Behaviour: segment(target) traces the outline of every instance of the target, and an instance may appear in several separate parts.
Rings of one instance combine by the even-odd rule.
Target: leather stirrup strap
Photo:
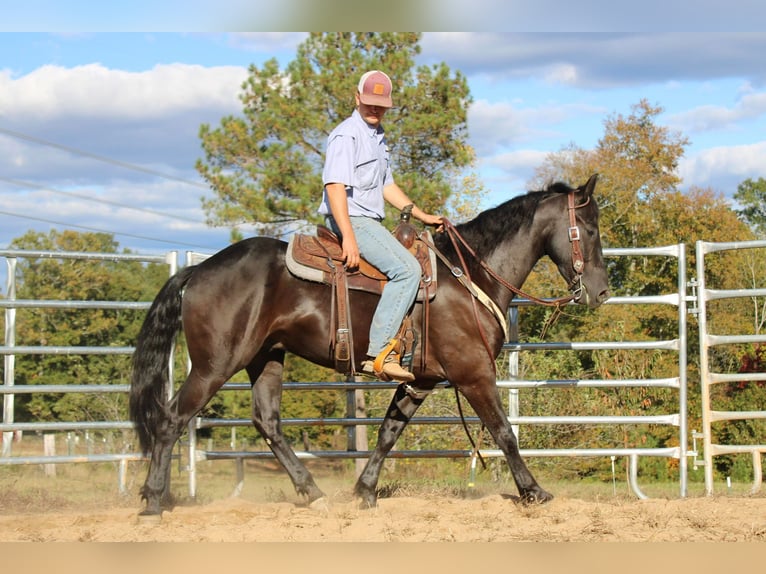
[[[423,300],[423,310],[421,320],[421,333],[420,356],[420,365],[421,371],[425,371],[430,338],[429,335],[430,305],[429,299],[426,295]]]
[[[323,244],[317,238],[313,238],[314,242],[325,253],[327,265],[332,269],[332,289],[330,321],[329,346],[330,351],[334,358],[336,371],[347,374],[354,372],[353,345],[353,339],[351,331],[350,312],[347,277],[344,265],[333,260],[332,256]],[[335,318],[337,314],[337,327]]]
[[[334,354],[336,369],[342,373],[350,373],[354,371],[353,356],[353,340],[351,330],[349,300],[347,280],[345,268],[342,264],[335,264],[334,269],[335,297],[337,300],[337,327],[335,337],[335,347]]]

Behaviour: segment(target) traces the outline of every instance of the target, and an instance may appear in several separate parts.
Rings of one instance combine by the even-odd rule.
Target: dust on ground
[[[402,463],[396,467],[396,476],[383,477],[377,508],[362,510],[352,493],[355,475],[342,465],[320,461],[310,463],[313,474],[328,496],[309,506],[295,492],[284,470],[275,461],[249,462],[241,484],[232,463],[206,463],[198,466],[198,490],[191,499],[185,472],[174,470],[171,485],[179,503],[156,523],[138,520],[143,505],[138,493],[145,476],[145,464],[130,465],[127,475],[127,493],[118,494],[115,468],[110,465],[58,465],[55,476],[46,476],[41,467],[0,467],[0,542],[513,542],[766,542],[766,493],[749,494],[748,485],[706,497],[698,484],[683,498],[676,491],[645,489],[648,499],[639,500],[623,481],[621,485],[590,485],[580,482],[543,483],[556,497],[545,505],[524,505],[517,502],[513,481],[498,480],[487,473],[478,474],[475,488],[466,488],[464,482],[444,482],[433,465],[415,465],[410,480]]]
[[[330,497],[311,507],[298,502],[260,502],[232,496],[210,502],[177,506],[164,514],[159,522],[147,523],[138,519],[139,502],[126,500],[109,507],[75,509],[50,507],[46,510],[20,511],[0,509],[0,541],[59,542],[479,542],[766,542],[766,498],[721,496],[669,499],[620,499],[595,501],[563,497],[544,505],[526,506],[517,503],[507,494],[490,494],[476,498],[462,498],[446,495],[396,496],[380,499],[378,508],[362,510],[350,496]]]

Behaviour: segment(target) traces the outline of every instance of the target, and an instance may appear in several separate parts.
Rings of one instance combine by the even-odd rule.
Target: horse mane
[[[552,196],[569,193],[572,189],[568,184],[561,182],[555,182],[540,190],[530,190],[525,194],[514,197],[495,207],[485,210],[469,221],[456,225],[457,230],[472,247],[480,259],[486,259],[498,245],[500,239],[514,234],[519,230],[530,226],[540,203]]]

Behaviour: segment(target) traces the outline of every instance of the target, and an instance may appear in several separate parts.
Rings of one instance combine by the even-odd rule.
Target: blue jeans
[[[372,320],[369,337],[368,356],[376,357],[397,333],[402,322],[416,298],[421,278],[421,266],[415,257],[376,219],[353,215],[350,219],[361,256],[385,274],[389,280],[384,288]],[[327,223],[335,232],[339,232],[337,226],[332,218],[328,216]]]

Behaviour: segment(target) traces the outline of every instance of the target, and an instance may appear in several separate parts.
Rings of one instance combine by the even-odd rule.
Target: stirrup
[[[395,359],[398,364],[399,360],[399,355],[395,352],[398,347],[398,341],[396,338],[392,338],[379,354],[375,358],[373,362],[373,369],[376,374],[383,372],[383,367],[386,362],[391,362],[394,358],[388,358],[395,355]]]
[[[369,374],[373,374],[382,380],[387,381],[409,382],[415,380],[415,376],[400,364],[400,354],[395,350],[398,346],[400,342],[396,339],[392,339],[373,361],[368,360],[363,362],[362,367],[362,372]]]

